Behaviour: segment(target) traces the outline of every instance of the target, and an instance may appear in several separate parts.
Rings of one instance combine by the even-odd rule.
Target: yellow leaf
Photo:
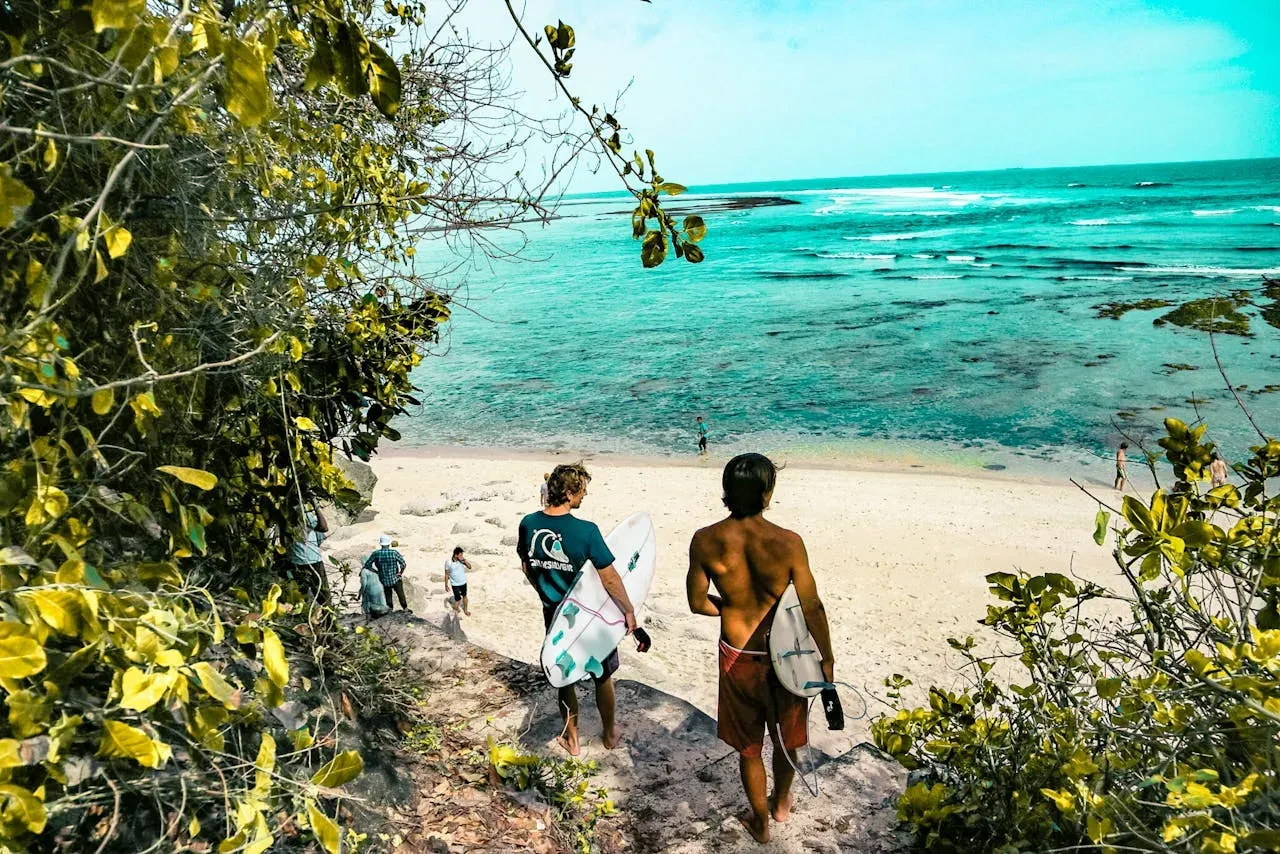
[[[171,748],[165,743],[153,740],[142,730],[114,720],[106,720],[104,724],[104,733],[99,746],[98,755],[105,758],[132,758],[144,767],[160,768],[171,757]]]
[[[295,750],[303,750],[310,747],[314,744],[314,739],[308,727],[305,726],[297,730],[292,730],[288,733],[291,743]]]
[[[40,525],[46,522],[55,520],[63,515],[69,507],[69,499],[66,494],[56,487],[48,486],[40,486],[35,490],[35,495],[24,520],[28,526]]]
[[[263,619],[269,619],[277,613],[278,609],[278,601],[282,591],[278,584],[272,584],[262,604],[261,615]]]
[[[290,353],[293,361],[297,362],[301,360],[303,356],[304,350],[302,342],[299,339],[293,338],[290,347]]]
[[[13,822],[31,833],[38,834],[44,830],[46,819],[44,804],[30,791],[15,785],[0,785],[0,813],[3,817],[5,826]]]
[[[289,668],[281,641],[274,631],[269,628],[264,628],[262,645],[263,651],[263,662],[269,677],[276,686],[282,688],[288,683],[289,675]]]
[[[0,164],[0,228],[7,228],[13,225],[18,217],[34,200],[34,193],[22,182],[9,176],[11,171],[9,163]]]
[[[326,267],[327,260],[323,255],[311,255],[306,260],[304,269],[307,276],[314,277],[321,275]]]
[[[310,780],[315,785],[327,788],[337,788],[356,778],[363,771],[363,759],[356,750],[349,750],[338,754],[331,760],[320,768]]]
[[[205,691],[212,697],[220,702],[228,709],[238,709],[241,704],[242,698],[241,691],[233,686],[208,662],[198,662],[190,667]]]
[[[256,774],[254,791],[258,794],[264,796],[271,790],[271,775],[275,768],[276,762],[276,742],[270,734],[264,732],[258,753],[255,762]]]
[[[145,0],[93,0],[91,12],[93,19],[95,32],[101,32],[105,29],[111,28],[120,29],[130,27],[134,24],[136,19],[145,9]]]
[[[109,413],[114,403],[114,389],[107,388],[95,391],[91,399],[91,407],[94,413],[101,416],[105,415]]]
[[[173,682],[174,674],[170,672],[156,673],[148,673],[137,667],[130,667],[125,673],[122,679],[122,693],[121,706],[139,712],[144,711],[160,701]]]
[[[309,822],[317,839],[328,854],[340,854],[340,835],[338,825],[320,810],[313,801],[308,800],[306,805]]]
[[[169,474],[186,483],[193,485],[202,490],[207,491],[213,489],[218,481],[216,476],[204,470],[178,466],[167,465],[157,467],[157,470]]]
[[[102,282],[109,274],[109,270],[104,260],[100,251],[95,250],[95,270],[94,285]]]
[[[43,647],[30,637],[19,635],[0,637],[0,678],[17,679],[33,675],[44,670],[47,660]]]
[[[295,424],[299,430],[308,431],[314,431],[318,430],[317,425],[309,417],[303,416],[297,416],[295,419]]]
[[[112,259],[118,259],[126,253],[132,243],[132,235],[130,231],[121,225],[114,225],[107,229],[104,235],[108,256]]]
[[[6,738],[0,740],[0,769],[4,769],[20,767],[24,764],[19,753],[20,742],[16,739]]]
[[[51,628],[61,634],[73,637],[79,634],[83,612],[82,606],[83,598],[77,591],[61,589],[39,589],[23,593],[22,598],[39,616],[42,621]]]
[[[59,157],[59,153],[56,145],[52,139],[48,139],[43,153],[42,160],[43,165],[46,172],[50,171],[56,167]]]
[[[224,102],[228,111],[245,127],[255,127],[266,117],[271,107],[271,93],[267,83],[263,59],[254,47],[237,38],[226,42],[223,53],[223,58],[227,73],[227,81],[224,90]]]
[[[188,827],[188,836],[193,839],[199,836],[201,828],[201,825],[197,817],[193,816]]]

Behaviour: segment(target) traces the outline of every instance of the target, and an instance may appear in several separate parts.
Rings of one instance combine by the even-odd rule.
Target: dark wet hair
[[[778,467],[766,456],[756,453],[747,453],[736,456],[727,463],[722,476],[723,502],[733,518],[743,518],[759,514],[764,510],[766,496],[774,489]]]
[[[463,546],[456,546],[453,551],[452,555],[455,559],[459,554],[464,552]]]
[[[1119,447],[1122,449],[1127,449],[1130,445],[1126,442],[1122,442]]]
[[[564,504],[569,500],[569,496],[579,491],[592,479],[582,463],[556,465],[547,481],[548,493],[548,506],[554,507]]]

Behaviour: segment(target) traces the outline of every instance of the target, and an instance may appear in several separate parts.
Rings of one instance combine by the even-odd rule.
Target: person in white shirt
[[[452,592],[453,597],[452,608],[456,614],[459,610],[459,605],[465,615],[470,615],[469,607],[467,581],[467,571],[471,569],[471,565],[465,557],[463,548],[459,546],[454,549],[451,558],[447,559],[444,563],[446,592]]]

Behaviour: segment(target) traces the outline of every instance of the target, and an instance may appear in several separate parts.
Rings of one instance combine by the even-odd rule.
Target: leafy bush
[[[558,826],[571,834],[573,847],[585,854],[590,851],[596,824],[600,818],[613,814],[614,806],[605,789],[592,785],[591,778],[597,767],[595,761],[585,761],[575,757],[553,758],[521,753],[517,748],[489,739],[489,761],[492,775],[521,791],[534,791],[550,803]]]
[[[930,687],[928,708],[904,708],[873,723],[875,743],[913,771],[913,782],[899,802],[899,817],[916,828],[922,847],[944,851],[1153,850],[1236,852],[1280,849],[1280,782],[1277,778],[1277,738],[1280,734],[1280,543],[1276,526],[1280,499],[1269,491],[1269,480],[1280,475],[1280,441],[1264,439],[1237,470],[1245,485],[1205,488],[1214,445],[1203,441],[1205,430],[1169,418],[1161,445],[1176,477],[1170,489],[1157,489],[1148,503],[1125,496],[1116,530],[1115,563],[1126,585],[1117,590],[1055,574],[992,573],[986,577],[998,602],[982,621],[999,635],[1002,654],[979,656],[972,638],[949,641],[967,660],[973,687],[957,693]],[[1102,545],[1111,513],[1100,508],[1095,538]],[[897,697],[907,681],[897,677],[886,682]],[[996,678],[1003,666],[1013,678]]]

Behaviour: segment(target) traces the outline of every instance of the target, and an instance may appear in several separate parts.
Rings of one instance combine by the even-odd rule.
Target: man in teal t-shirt
[[[623,612],[627,634],[636,630],[635,614],[621,579],[613,565],[614,558],[596,524],[572,516],[570,511],[579,508],[586,494],[590,476],[581,464],[556,466],[548,479],[548,507],[523,517],[520,524],[517,551],[526,577],[543,602],[544,629],[549,627],[556,610],[588,560],[595,566],[605,589]],[[603,662],[602,676],[595,678],[596,703],[601,715],[604,747],[611,749],[617,745],[619,738],[615,723],[615,697],[611,676],[620,667],[616,648]],[[575,685],[559,688],[559,705],[566,732],[558,741],[571,755],[578,755],[580,749],[577,723],[578,705]]]

